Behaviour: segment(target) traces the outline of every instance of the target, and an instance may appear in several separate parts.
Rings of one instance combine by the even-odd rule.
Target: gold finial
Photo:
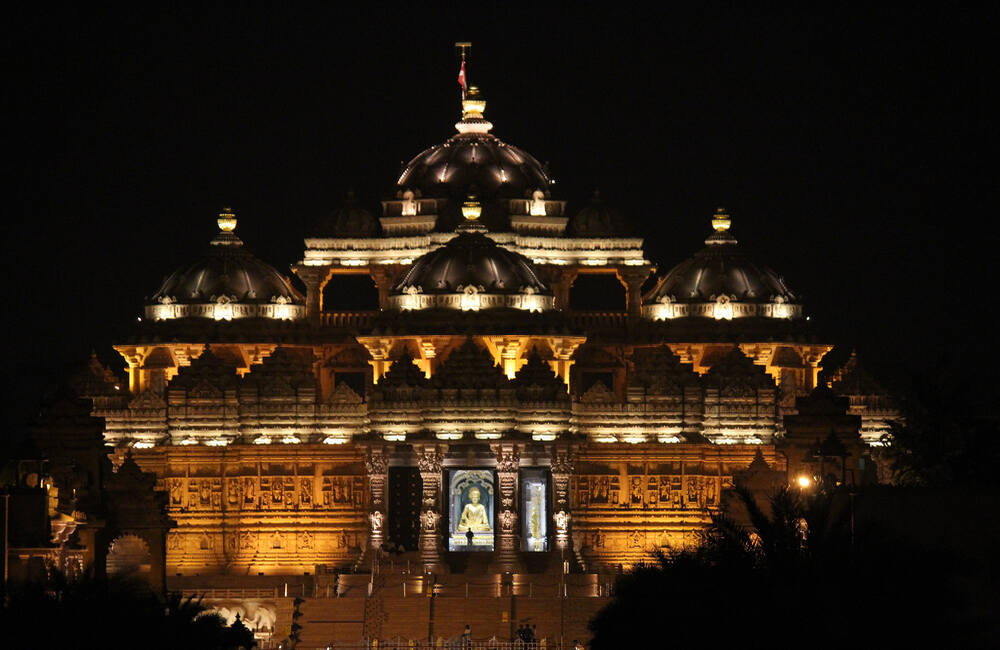
[[[467,199],[463,204],[461,210],[464,217],[470,221],[476,221],[481,215],[482,208],[480,203],[474,193],[470,193],[467,197]]]
[[[467,94],[462,103],[462,115],[463,119],[483,119],[486,103],[477,86],[470,86]]]
[[[718,207],[712,219],[712,225],[715,231],[721,232],[727,231],[731,225],[731,219],[724,207]]]
[[[237,220],[235,215],[232,211],[230,207],[225,207],[218,216],[217,223],[221,232],[230,233],[234,231],[237,225]]]

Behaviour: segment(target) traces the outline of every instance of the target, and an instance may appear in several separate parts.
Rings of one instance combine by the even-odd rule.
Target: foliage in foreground
[[[165,601],[149,590],[147,583],[136,578],[115,577],[102,581],[86,578],[67,582],[57,575],[49,585],[30,585],[11,594],[9,602],[0,612],[0,625],[4,631],[5,645],[12,648],[99,648],[111,650],[118,648],[181,648],[197,650],[234,650],[252,647],[255,643],[251,632],[240,623],[228,628],[220,616],[208,612],[198,599],[172,594]]]
[[[700,549],[672,555],[659,554],[653,562],[638,566],[618,580],[615,597],[590,623],[594,650],[645,646],[655,639],[658,647],[767,648],[924,647],[936,640],[948,640],[948,647],[985,647],[997,629],[988,610],[962,597],[962,567],[951,557],[906,545],[874,530],[860,531],[852,538],[847,500],[821,494],[806,503],[786,488],[771,499],[771,513],[764,513],[747,491],[738,493],[753,526],[747,529],[725,516],[717,517]]]

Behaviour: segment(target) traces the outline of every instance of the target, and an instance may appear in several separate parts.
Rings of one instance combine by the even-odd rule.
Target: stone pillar
[[[380,446],[373,446],[366,450],[365,466],[369,489],[369,546],[374,549],[381,547],[385,540],[386,512],[386,499],[388,460],[386,447]]]
[[[555,536],[556,546],[562,553],[570,549],[570,502],[569,487],[570,479],[573,469],[573,449],[565,443],[554,445],[552,450],[551,465],[551,473],[553,484],[553,519],[555,523]]]
[[[651,267],[645,266],[625,267],[619,267],[616,273],[617,278],[625,286],[627,293],[627,300],[626,307],[630,316],[637,316],[641,315],[641,289],[643,284],[651,271]]]
[[[430,445],[417,445],[414,449],[417,455],[418,468],[422,479],[422,495],[420,519],[419,547],[421,561],[425,572],[440,573],[445,569],[441,559],[441,534],[439,524],[441,518],[442,484],[442,464],[448,445],[432,444]]]
[[[389,293],[396,281],[407,268],[399,265],[385,265],[383,266],[374,266],[370,267],[369,274],[373,281],[378,292],[379,302],[380,309],[386,309]]]
[[[570,308],[569,300],[570,290],[577,277],[578,273],[577,269],[572,267],[547,265],[538,267],[538,269],[542,274],[543,278],[549,285],[553,292],[554,300],[556,309],[565,311]]]
[[[519,460],[523,445],[511,443],[497,443],[490,446],[497,459],[499,510],[496,520],[498,528],[496,554],[497,569],[501,572],[515,572],[520,566],[518,554],[519,549],[518,520],[519,498]]]
[[[332,269],[327,266],[311,266],[297,265],[292,268],[306,286],[307,290],[306,301],[307,315],[311,323],[318,325],[320,321],[320,315],[322,311],[322,292],[330,277]]]

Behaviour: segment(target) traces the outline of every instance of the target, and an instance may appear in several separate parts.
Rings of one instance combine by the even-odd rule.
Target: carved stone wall
[[[167,534],[167,573],[241,572],[270,574],[314,572],[317,564],[346,568],[360,556],[367,536],[364,514],[369,495],[361,457],[351,449],[321,450],[327,453],[292,452],[287,448],[250,447],[226,450],[171,446],[137,454],[137,462],[157,474],[157,487],[166,493],[168,513],[178,524]]]

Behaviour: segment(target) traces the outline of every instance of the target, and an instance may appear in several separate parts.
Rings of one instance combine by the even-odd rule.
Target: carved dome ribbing
[[[155,320],[163,320],[186,317],[198,317],[228,320],[239,318],[265,318],[293,320],[305,317],[305,299],[291,284],[287,278],[244,248],[243,243],[232,231],[235,227],[235,219],[231,213],[223,213],[231,218],[231,225],[225,225],[220,217],[220,232],[201,258],[175,271],[166,278],[145,309],[146,317]]]
[[[462,231],[445,245],[418,258],[391,291],[389,305],[399,309],[419,309],[431,307],[440,307],[470,310],[505,307],[539,311],[553,308],[552,292],[538,276],[529,260],[524,256],[497,245],[494,240],[480,232]]]
[[[777,273],[752,259],[740,248],[729,230],[728,216],[721,210],[713,223],[719,223],[715,232],[706,239],[706,247],[668,271],[643,298],[643,316],[658,319],[692,316],[725,319],[748,317],[760,317],[793,319],[802,317],[802,310],[797,297]]]

